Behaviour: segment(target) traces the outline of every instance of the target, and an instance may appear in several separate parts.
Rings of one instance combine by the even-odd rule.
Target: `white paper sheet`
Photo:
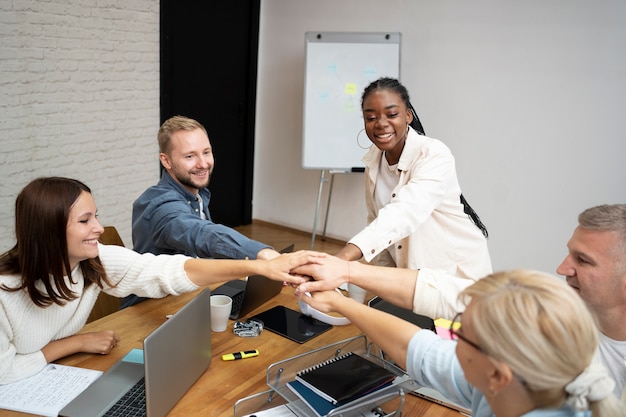
[[[62,408],[85,389],[103,373],[101,371],[56,364],[48,364],[42,371],[28,378],[10,384],[0,385],[0,408],[52,417],[56,417]]]

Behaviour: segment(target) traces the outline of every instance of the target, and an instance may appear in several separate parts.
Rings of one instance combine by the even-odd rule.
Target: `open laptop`
[[[427,400],[433,402],[457,411],[464,415],[471,416],[472,412],[469,408],[462,406],[450,400],[445,397],[438,391],[431,388],[425,387],[421,387],[409,393],[411,394]]]
[[[227,295],[233,299],[230,319],[235,320],[246,315],[281,292],[283,286],[282,282],[270,279],[261,275],[250,275],[246,279],[229,281],[213,290],[213,295]],[[292,252],[294,248],[294,244],[292,244],[280,251],[280,253],[287,253]]]
[[[114,404],[138,383],[145,382],[145,398],[138,400],[139,415],[150,417],[164,417],[209,366],[212,358],[210,316],[210,290],[206,289],[197,296],[145,339],[143,345],[143,352],[137,349],[133,350],[107,371],[59,412],[60,417],[96,417],[113,415],[128,416],[136,415],[129,410],[123,410],[118,414],[107,414],[112,407],[120,408]]]
[[[369,306],[396,316],[406,321],[413,323],[423,329],[427,329],[436,332],[436,327],[433,319],[429,317],[417,314],[410,310],[395,305],[377,296],[376,296],[368,302],[368,306]]]

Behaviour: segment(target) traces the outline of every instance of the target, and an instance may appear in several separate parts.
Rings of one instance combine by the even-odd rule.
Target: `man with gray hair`
[[[596,316],[601,333],[599,348],[599,359],[610,371],[616,383],[615,393],[626,403],[626,393],[624,389],[626,382],[626,286],[626,204],[613,204],[593,207],[582,212],[577,219],[579,223],[567,245],[569,253],[557,269],[558,274],[565,276],[567,282],[581,297]]]

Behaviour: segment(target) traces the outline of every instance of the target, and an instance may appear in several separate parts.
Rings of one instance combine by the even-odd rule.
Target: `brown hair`
[[[46,177],[33,180],[18,195],[15,205],[15,229],[17,243],[13,248],[0,256],[0,274],[12,274],[21,275],[21,283],[18,287],[10,288],[3,284],[0,289],[8,291],[19,291],[25,289],[36,306],[44,307],[53,304],[62,305],[78,297],[65,282],[64,276],[68,275],[71,281],[71,273],[67,243],[67,226],[70,210],[82,192],[92,192],[85,184],[77,180],[59,177]],[[83,274],[85,287],[95,284],[102,288],[102,281],[111,286],[99,257],[82,261],[79,264]],[[43,284],[45,291],[37,287],[39,281]]]

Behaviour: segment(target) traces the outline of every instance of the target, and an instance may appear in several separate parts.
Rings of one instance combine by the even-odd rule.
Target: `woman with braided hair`
[[[365,165],[367,226],[353,237],[335,256],[345,260],[363,260],[378,265],[412,269],[429,268],[443,271],[459,282],[441,281],[437,284],[437,290],[457,296],[459,287],[463,288],[493,271],[487,245],[487,229],[463,196],[457,177],[454,158],[449,148],[441,141],[425,136],[423,127],[409,99],[408,91],[398,80],[391,78],[380,78],[366,87],[362,96],[362,110],[365,132],[373,145],[362,159]],[[425,292],[420,286],[432,286],[431,282],[420,283],[418,279],[415,295],[417,305]]]

